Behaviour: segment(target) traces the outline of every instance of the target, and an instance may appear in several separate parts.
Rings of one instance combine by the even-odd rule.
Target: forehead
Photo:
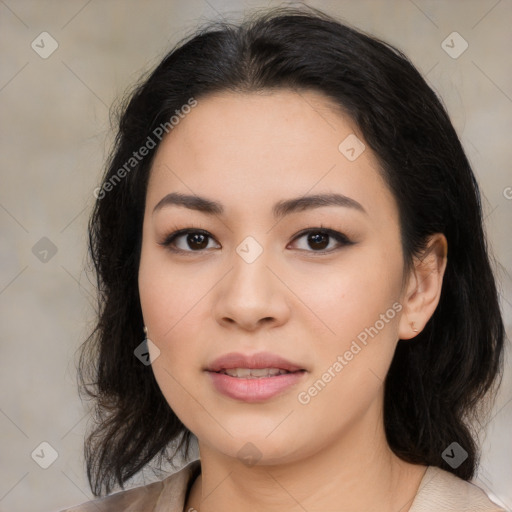
[[[359,153],[363,147],[363,138],[354,122],[321,93],[310,91],[279,90],[254,93],[230,93],[214,94],[198,100],[197,106],[190,110],[161,142],[152,166],[148,189],[147,206],[155,205],[166,193],[174,191],[210,197],[233,207],[233,213],[245,205],[265,205],[289,197],[301,196],[309,193],[338,192],[353,198],[378,215],[382,215],[382,209],[397,209],[394,200],[380,174],[377,160],[367,145],[355,160],[347,158],[345,140]]]

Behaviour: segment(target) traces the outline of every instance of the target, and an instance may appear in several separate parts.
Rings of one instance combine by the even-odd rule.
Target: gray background
[[[0,0],[0,41],[2,60],[0,75],[1,136],[0,245],[2,260],[0,272],[1,369],[0,378],[0,511],[52,511],[91,499],[83,468],[82,443],[88,420],[87,406],[79,401],[76,384],[76,351],[94,323],[94,280],[86,265],[86,222],[94,201],[93,197],[112,138],[108,120],[109,106],[145,71],[152,69],[175,41],[188,34],[199,23],[222,16],[236,20],[247,9],[287,4],[282,2],[201,0],[173,1],[70,0],[66,1]],[[314,1],[308,2],[398,46],[408,55],[444,100],[481,185],[486,226],[499,277],[503,313],[510,338],[512,318],[512,285],[510,275],[512,259],[512,182],[510,142],[512,111],[511,34],[512,0],[430,1],[423,0],[367,1]],[[476,482],[512,510],[512,402],[510,356],[503,384],[483,439],[483,459]],[[30,455],[45,440],[58,452],[58,457],[48,469],[42,469]],[[470,46],[456,59],[445,52],[441,43],[456,30]],[[45,60],[30,46],[34,40],[40,53],[51,49],[49,36],[38,36],[46,31],[58,42],[58,49]],[[38,448],[39,461],[48,461],[50,450]],[[462,40],[455,39],[453,52],[461,48]],[[133,482],[138,483],[153,476],[147,473]]]

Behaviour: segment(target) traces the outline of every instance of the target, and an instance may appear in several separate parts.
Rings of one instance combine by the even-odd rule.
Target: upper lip
[[[305,369],[300,366],[272,353],[265,352],[262,352],[249,355],[240,353],[229,353],[219,357],[207,366],[206,371],[217,372],[223,370],[237,368],[247,368],[254,369],[275,368],[285,370],[291,372],[299,371]]]

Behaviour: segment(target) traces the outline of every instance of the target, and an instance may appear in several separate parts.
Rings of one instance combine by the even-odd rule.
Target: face
[[[384,382],[398,339],[402,294],[403,263],[397,205],[379,173],[377,162],[368,145],[361,153],[363,138],[351,119],[339,114],[321,93],[283,91],[247,94],[221,93],[201,99],[193,110],[163,139],[153,162],[147,191],[139,281],[141,308],[153,349],[153,372],[170,407],[206,448],[228,457],[252,456],[272,465],[300,459],[345,439],[359,426],[374,428],[381,415]]]

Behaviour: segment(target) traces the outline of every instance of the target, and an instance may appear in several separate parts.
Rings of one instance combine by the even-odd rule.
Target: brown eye
[[[329,235],[322,233],[310,233],[307,238],[310,247],[315,249],[324,250],[328,246],[329,242]]]
[[[201,230],[183,229],[174,232],[167,236],[160,245],[167,247],[170,251],[185,253],[200,252],[209,248],[209,242],[214,240],[212,236],[208,232]]]
[[[334,230],[325,228],[320,228],[316,229],[309,229],[302,232],[294,239],[294,242],[305,238],[305,243],[299,244],[298,249],[308,252],[327,253],[333,252],[341,247],[354,244],[355,243],[351,241],[343,234]]]
[[[190,248],[197,249],[203,249],[207,247],[208,243],[208,236],[201,233],[193,233],[186,236],[186,242]]]
[[[354,244],[345,235],[332,229],[323,228],[321,229],[310,229],[304,231],[294,238],[294,242],[301,239],[306,239],[305,247],[299,246],[299,250],[314,253],[330,253],[344,246]],[[184,229],[173,232],[168,236],[159,244],[166,247],[171,251],[179,253],[198,253],[215,247],[209,246],[210,241],[215,241],[211,234],[204,230],[190,229]],[[219,243],[216,248],[220,248]]]

